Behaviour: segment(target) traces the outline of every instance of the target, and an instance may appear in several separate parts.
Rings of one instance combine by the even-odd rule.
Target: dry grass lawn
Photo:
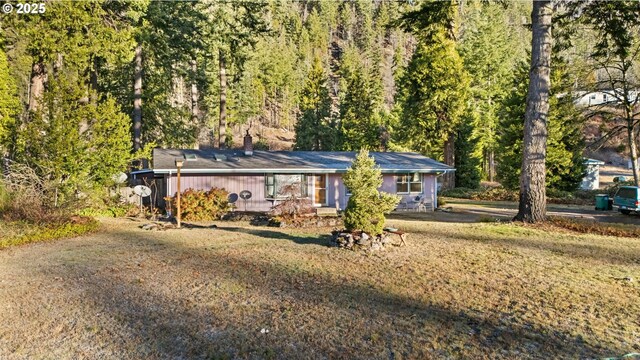
[[[393,219],[390,224],[412,233],[408,245],[372,255],[326,247],[328,231],[252,227],[245,223],[218,223],[220,228],[147,231],[136,228],[139,223],[129,220],[103,220],[103,228],[99,233],[77,238],[10,248],[0,251],[0,359],[107,359],[203,358],[208,359],[308,359],[543,358],[598,358],[640,352],[640,239],[558,233],[507,224],[434,222],[415,219],[409,220]]]

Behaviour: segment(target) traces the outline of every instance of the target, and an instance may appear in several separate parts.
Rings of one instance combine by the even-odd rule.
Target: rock
[[[380,240],[381,244],[385,245],[393,243],[392,242],[391,237],[389,235],[383,234],[385,235],[382,235]]]
[[[382,244],[376,241],[374,242],[372,242],[371,245],[370,250],[373,251],[377,251],[383,249],[383,248]]]
[[[140,227],[144,230],[156,230],[160,227],[158,225],[153,223],[148,223],[150,224],[145,224]]]
[[[364,232],[362,232],[361,235],[362,240],[366,240],[365,241],[371,238],[370,237],[370,236]]]

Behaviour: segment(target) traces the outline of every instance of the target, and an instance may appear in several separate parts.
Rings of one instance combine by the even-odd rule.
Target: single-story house
[[[253,151],[251,137],[245,136],[245,145],[243,150],[202,149],[153,149],[152,168],[132,172],[134,179],[147,178],[147,183],[153,178],[157,194],[153,196],[159,206],[164,206],[162,198],[168,195],[173,196],[177,190],[177,173],[176,160],[182,160],[180,191],[188,189],[206,190],[213,187],[224,188],[237,200],[236,205],[238,209],[250,211],[266,211],[289,195],[282,192],[287,185],[296,184],[301,196],[311,199],[315,206],[345,209],[350,194],[342,180],[342,176],[351,165],[357,153],[353,152],[315,151]],[[403,198],[400,206],[411,207],[417,197],[423,197],[433,210],[437,207],[437,178],[446,172],[454,171],[454,168],[419,154],[411,152],[370,152],[383,173],[383,184],[379,190],[399,195]],[[242,191],[249,191],[252,195],[247,201],[237,197]]]

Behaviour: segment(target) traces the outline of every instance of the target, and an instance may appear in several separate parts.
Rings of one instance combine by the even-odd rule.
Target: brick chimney
[[[252,137],[249,133],[249,129],[248,131],[247,129],[246,134],[244,137],[244,152],[245,156],[252,156],[253,154],[253,146]]]

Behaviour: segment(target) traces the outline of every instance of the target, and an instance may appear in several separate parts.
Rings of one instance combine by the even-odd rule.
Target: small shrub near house
[[[311,200],[307,198],[303,198],[299,196],[302,184],[296,183],[284,186],[281,192],[287,198],[269,210],[269,215],[287,218],[297,218],[298,216],[311,215],[315,213],[315,209]]]
[[[188,221],[206,221],[220,219],[223,215],[229,211],[228,193],[225,189],[219,188],[213,188],[207,191],[201,190],[188,189],[181,193],[181,220]],[[172,209],[172,214],[177,214],[176,199],[175,195],[170,201]]]
[[[377,235],[383,232],[385,220],[385,215],[393,210],[397,205],[400,200],[398,196],[379,191],[378,188],[382,185],[383,181],[381,170],[375,164],[374,159],[369,154],[367,150],[361,150],[343,178],[344,183],[347,188],[351,190],[351,194],[345,212],[344,222],[345,226],[348,231],[361,231],[371,235]]]

